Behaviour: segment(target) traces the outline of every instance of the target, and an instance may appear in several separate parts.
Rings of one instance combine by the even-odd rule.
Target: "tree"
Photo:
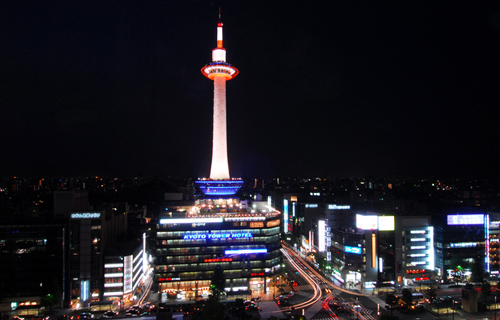
[[[463,274],[463,270],[467,268],[468,266],[467,262],[464,260],[460,254],[456,254],[451,258],[450,263],[450,269],[454,270],[454,279],[457,284],[462,280]]]
[[[407,290],[406,288],[402,290],[402,299],[407,305],[411,305],[412,303],[413,297],[412,293],[408,288]]]
[[[47,277],[45,281],[42,282],[42,289],[41,304],[51,309],[53,305],[57,304],[60,300],[62,296],[62,291],[58,281],[55,275],[52,274]]]
[[[218,297],[212,295],[208,299],[205,304],[204,308],[203,317],[204,320],[216,320],[223,319],[225,314],[225,309],[223,304],[219,302]]]
[[[221,266],[219,266],[219,265],[215,267],[211,281],[211,289],[212,295],[218,298],[225,293],[225,278],[224,271]]]
[[[478,260],[472,264],[471,271],[471,282],[476,283],[482,283],[484,279],[485,273],[484,267],[482,262]]]
[[[491,290],[491,286],[489,282],[485,281],[484,280],[481,286],[481,291],[483,300],[486,304],[487,297],[491,295],[492,291]]]
[[[435,285],[431,285],[429,289],[426,293],[425,295],[426,297],[429,301],[431,305],[436,299],[437,293],[437,289]]]

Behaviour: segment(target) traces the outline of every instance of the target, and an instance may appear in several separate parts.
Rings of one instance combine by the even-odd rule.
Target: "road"
[[[359,306],[359,315],[360,319],[373,320],[378,306],[370,298],[363,294],[359,293],[353,293],[337,286],[330,280],[317,271],[308,264],[293,250],[285,246],[282,251],[285,257],[293,268],[291,268],[293,280],[298,282],[299,293],[306,288],[307,295],[307,284],[311,285],[311,282],[319,288],[319,298],[315,290],[314,299],[311,299],[304,303],[294,304],[295,309],[310,307],[320,299],[330,297],[336,297],[344,303],[349,306],[350,310],[344,310],[336,315],[340,318],[344,317],[348,318],[352,316],[354,306]],[[321,307],[313,316],[307,317],[313,319],[329,318],[331,314],[326,310]],[[329,288],[333,292],[323,295],[324,288]],[[293,269],[297,270],[298,274],[292,271]],[[300,278],[304,279],[306,283],[302,282]],[[320,286],[318,283],[324,283]],[[291,301],[293,304],[295,301]]]

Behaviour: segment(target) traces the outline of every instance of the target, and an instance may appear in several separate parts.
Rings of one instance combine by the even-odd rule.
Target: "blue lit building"
[[[445,215],[439,218],[442,220],[433,223],[437,226],[435,233],[436,259],[436,269],[443,279],[451,279],[458,271],[463,278],[470,276],[470,268],[472,264],[478,261],[482,263],[486,272],[495,271],[498,273],[498,260],[494,260],[498,255],[498,249],[495,242],[492,247],[489,241],[498,242],[497,230],[499,218],[497,213],[487,213],[476,210],[473,212],[471,211]],[[453,257],[459,255],[464,263],[463,270],[456,270],[451,268],[450,264]]]
[[[271,277],[278,273],[281,261],[280,248],[280,234],[281,214],[263,202],[240,201],[239,199],[199,199],[194,206],[171,207],[159,216],[156,227],[156,262],[154,279],[162,295],[162,302],[170,296],[184,295],[189,299],[208,294],[214,268],[219,265],[223,268],[226,279],[226,291],[230,294],[248,294],[250,290],[266,290]]]

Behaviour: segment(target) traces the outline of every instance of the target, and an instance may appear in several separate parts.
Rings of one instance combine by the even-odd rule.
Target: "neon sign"
[[[426,272],[426,270],[422,269],[417,269],[413,270],[406,270],[406,273],[409,274],[421,274]]]
[[[345,246],[345,251],[346,253],[361,254],[361,248],[357,247]]]
[[[261,248],[263,249],[243,249],[229,250],[225,250],[225,253],[226,255],[231,254],[242,254],[261,253],[267,253],[267,249],[265,248]]]
[[[160,224],[180,224],[199,223],[218,223],[223,222],[223,218],[169,218],[165,219],[160,219]]]
[[[72,213],[71,215],[71,219],[96,219],[101,217],[101,213],[99,212],[91,212],[87,213]]]
[[[484,214],[470,214],[460,215],[456,214],[458,215],[447,215],[447,224],[450,225],[480,225],[484,224]]]
[[[329,206],[328,204],[328,209],[333,210],[348,210],[350,209],[350,205],[342,205],[330,204]]]
[[[230,262],[234,260],[231,258],[215,258],[213,259],[204,259],[205,264],[206,263],[221,262]]]
[[[192,234],[186,235],[184,235],[183,239],[185,240],[198,239],[216,239],[237,238],[251,238],[254,236],[250,233],[235,233],[231,234],[202,234],[196,235],[198,234],[190,235]]]
[[[275,220],[267,222],[266,227],[272,227],[280,225],[280,220]]]
[[[251,273],[251,277],[258,276],[263,276],[266,274],[264,273]]]
[[[159,278],[158,280],[159,282],[172,281],[178,281],[181,279],[179,278]]]

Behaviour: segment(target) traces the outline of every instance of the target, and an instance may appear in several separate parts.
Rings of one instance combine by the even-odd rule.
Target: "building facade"
[[[280,247],[280,232],[281,214],[268,206],[266,202],[249,202],[236,199],[203,199],[197,201],[196,206],[171,208],[159,217],[156,232],[156,257],[155,280],[164,296],[168,294],[179,294],[194,297],[208,294],[214,269],[217,265],[222,267],[226,278],[226,292],[246,292],[253,288],[265,288],[273,275],[278,272],[281,260]]]

